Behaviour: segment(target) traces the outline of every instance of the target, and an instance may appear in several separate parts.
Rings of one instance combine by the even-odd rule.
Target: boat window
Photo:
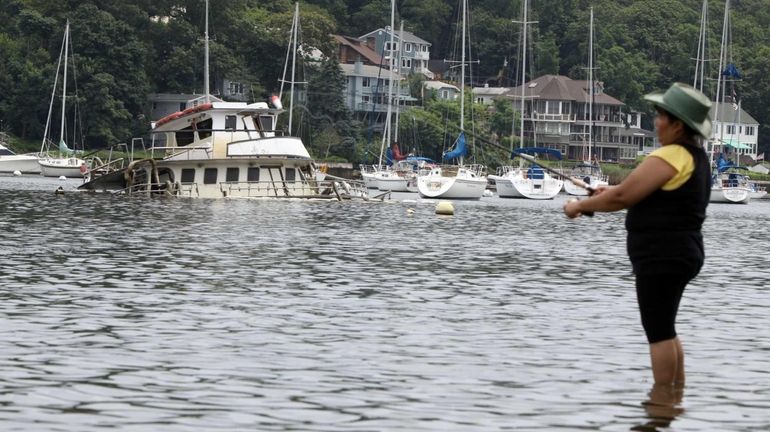
[[[238,182],[239,180],[239,168],[235,167],[236,168],[227,168],[226,175],[226,181],[229,182]]]
[[[217,182],[218,172],[217,168],[206,168],[204,171],[204,184],[216,184]]]
[[[237,117],[233,115],[227,115],[225,118],[225,129],[228,130],[235,130],[237,126]]]
[[[195,171],[197,171],[193,168],[189,168],[185,169],[182,169],[181,176],[181,182],[184,183],[193,183],[195,180]]]
[[[296,173],[296,169],[294,168],[285,168],[285,181],[289,182],[293,182],[295,181]]]
[[[196,129],[198,130],[198,134],[200,139],[204,139],[210,137],[212,134],[212,130],[213,120],[210,118],[204,121],[196,123]]]
[[[185,146],[191,144],[194,140],[194,135],[193,128],[194,127],[190,126],[181,130],[180,130],[175,133],[176,141],[176,146]]]
[[[167,180],[168,181],[172,183],[173,183],[175,179],[173,171],[169,168],[162,167],[164,168],[159,168],[158,171],[159,184],[165,184]],[[194,169],[193,171],[193,176],[194,174]]]
[[[261,126],[262,126],[262,130],[267,131],[272,131],[273,129],[273,117],[269,115],[261,115],[259,118]]]
[[[256,167],[249,167],[247,173],[247,181],[250,182],[258,182],[260,179],[260,168]]]

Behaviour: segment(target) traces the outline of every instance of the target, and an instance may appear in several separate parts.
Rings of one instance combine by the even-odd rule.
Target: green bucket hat
[[[687,125],[706,139],[710,136],[712,128],[712,122],[710,118],[709,113],[712,103],[704,94],[691,86],[681,83],[674,83],[665,92],[654,92],[644,96],[644,99],[668,112]]]

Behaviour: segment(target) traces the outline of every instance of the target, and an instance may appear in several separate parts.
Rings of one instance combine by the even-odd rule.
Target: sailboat
[[[378,170],[374,174],[374,180],[377,188],[381,191],[406,192],[415,192],[408,186],[418,174],[406,160],[407,156],[401,153],[398,143],[398,123],[400,111],[400,104],[398,98],[394,104],[391,90],[386,117],[386,128],[382,142],[384,147],[385,142],[391,143],[386,152],[386,163],[384,167],[381,160]],[[396,66],[391,70],[396,74],[391,76],[390,84],[392,89],[393,78],[399,79],[396,83],[396,96],[400,99],[400,71],[403,46],[403,20],[400,26],[400,40]],[[395,126],[391,120],[395,104]]]
[[[453,166],[439,166],[433,168],[425,174],[417,177],[417,188],[420,196],[428,198],[473,199],[480,199],[483,195],[487,185],[487,178],[483,173],[484,167],[480,165],[463,165],[463,158],[469,153],[464,129],[465,79],[465,48],[467,28],[467,0],[462,0],[462,35],[460,68],[461,72],[460,99],[460,132],[451,150],[443,154],[443,160],[447,161],[458,160],[460,164]]]
[[[609,185],[607,176],[602,174],[601,169],[598,163],[592,160],[593,130],[594,117],[593,110],[593,104],[595,91],[595,87],[593,73],[594,68],[593,61],[593,46],[594,18],[593,9],[591,6],[590,11],[589,42],[588,81],[587,81],[589,93],[588,102],[588,130],[587,134],[588,140],[587,146],[588,156],[584,161],[576,166],[572,171],[572,176],[580,179],[594,190],[601,186],[605,186]],[[584,196],[588,195],[588,189],[577,186],[571,182],[565,181],[563,185],[565,192],[571,195],[580,196]]]
[[[65,142],[65,130],[66,109],[68,64],[70,33],[69,21],[67,21],[64,34],[64,38],[60,55],[50,103],[48,116],[38,162],[42,175],[50,177],[84,177],[88,171],[86,161],[76,156],[75,151],[70,149]],[[58,155],[50,148],[51,141],[48,135],[50,128],[54,101],[62,59],[64,59],[62,83],[62,95],[60,137],[57,151]]]
[[[711,203],[734,203],[747,204],[750,200],[752,191],[748,184],[739,182],[734,175],[721,170],[719,166],[714,167],[715,147],[725,145],[726,141],[724,135],[726,123],[724,119],[719,131],[720,137],[712,136],[710,142],[710,158],[714,172],[710,198]],[[725,103],[725,89],[729,81],[734,87],[734,82],[740,79],[740,75],[735,65],[732,61],[732,53],[730,49],[731,42],[729,38],[731,33],[729,16],[730,0],[726,0],[721,41],[717,85],[715,100],[713,124],[717,125],[721,110],[721,105]],[[701,30],[701,36],[705,42],[704,30]],[[705,25],[705,17],[700,24]],[[706,5],[704,4],[704,15],[706,12]],[[705,56],[705,44],[703,50]],[[699,53],[702,47],[699,46]]]
[[[277,116],[284,112],[278,98],[274,98],[272,108],[267,103],[223,102],[211,96],[209,89],[209,66],[208,1],[206,1],[206,23],[204,41],[204,96],[188,101],[186,108],[157,120],[153,125],[151,153],[161,152],[162,157],[135,160],[124,169],[101,176],[79,187],[83,190],[112,191],[130,194],[162,195],[199,198],[256,198],[369,199],[361,184],[327,175],[325,180],[318,180],[316,165],[300,138],[275,129]]]
[[[564,181],[553,177],[535,164],[526,170],[521,162],[518,167],[509,167],[495,179],[498,196],[502,198],[522,198],[543,200],[552,199],[561,191]],[[559,160],[563,157],[558,150],[533,147],[523,147],[524,137],[526,74],[526,54],[528,30],[528,0],[524,0],[523,5],[523,13],[522,50],[520,124],[519,148],[511,152],[512,159],[519,153],[550,155]],[[535,129],[533,118],[533,134]]]

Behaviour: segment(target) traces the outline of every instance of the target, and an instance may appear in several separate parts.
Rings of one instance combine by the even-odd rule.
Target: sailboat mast
[[[521,98],[520,121],[520,143],[519,147],[522,148],[524,140],[525,93],[526,67],[526,58],[527,36],[528,12],[528,0],[524,0],[523,11],[523,19],[522,23],[523,27],[522,48],[521,84]]]
[[[58,84],[58,79],[59,73],[61,69],[62,58],[65,54],[64,53],[65,45],[65,41],[67,37],[67,31],[65,30],[60,51],[59,59],[58,59],[55,78],[50,101],[48,114],[44,131],[43,138],[41,145],[40,154],[43,154],[46,146],[46,140],[48,136],[49,130],[51,126],[51,122],[56,89]]]
[[[589,110],[589,122],[588,145],[588,162],[590,163],[592,159],[592,143],[593,115],[594,87],[593,68],[594,70],[593,61],[593,22],[594,18],[593,11],[593,6],[590,9],[589,43]]]
[[[716,125],[719,118],[720,104],[720,90],[722,93],[722,101],[724,101],[724,89],[722,75],[722,71],[726,57],[726,49],[728,28],[729,12],[729,0],[726,0],[721,41],[719,63],[718,72],[717,87],[715,95],[715,106],[713,123]],[[712,146],[710,154],[710,163],[713,163],[715,142]],[[723,137],[724,131],[724,124],[720,129],[720,143]]]
[[[65,29],[64,59],[63,84],[61,118],[60,143],[64,142],[65,132],[65,114],[66,98],[68,59],[69,28],[69,21],[67,21]]]
[[[708,25],[708,0],[704,0],[703,2],[698,44],[698,49],[696,59],[696,65],[693,84],[693,87],[703,92],[705,68],[706,56],[706,48],[707,44],[706,37],[706,32]]]
[[[378,169],[382,169],[382,162],[386,139],[390,145],[391,130],[390,126],[392,109],[393,93],[393,71],[398,66],[394,64],[393,50],[394,43],[395,0],[391,0],[391,11],[389,52],[388,56],[389,60],[389,69],[388,102],[388,106],[383,136],[381,144],[381,148],[378,166]],[[399,43],[401,44],[403,38],[402,35],[399,39]]]
[[[291,75],[290,94],[290,104],[288,126],[289,133],[291,136],[293,113],[294,88],[295,74],[296,58],[297,44],[297,40],[299,21],[299,5],[298,1],[295,5],[295,13],[293,27],[293,44],[292,67]]]
[[[465,89],[465,66],[466,62],[465,57],[466,33],[467,11],[467,0],[463,0],[462,9],[462,25],[461,48],[461,59],[460,100],[460,134],[464,133],[464,103],[465,99],[464,95]],[[460,156],[459,161],[459,165],[463,165],[464,160],[463,156]]]
[[[396,90],[397,98],[395,110],[396,110],[394,130],[393,133],[393,142],[398,143],[399,133],[399,122],[400,106],[401,84],[401,80],[400,67],[402,67],[403,44],[404,26],[404,22],[402,19],[400,26],[401,43],[399,44],[399,48],[397,62],[399,70],[398,76],[398,80],[396,84]]]
[[[204,84],[205,102],[210,103],[209,71],[209,35],[208,31],[209,23],[209,0],[206,0],[205,21],[205,27],[204,40],[205,44],[204,57]]]

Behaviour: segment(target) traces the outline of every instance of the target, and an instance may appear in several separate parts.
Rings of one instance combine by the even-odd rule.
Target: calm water
[[[743,206],[711,205],[705,229],[708,259],[703,271],[685,293],[678,326],[687,353],[688,383],[676,412],[647,402],[652,388],[646,342],[639,323],[630,268],[625,255],[622,213],[568,221],[559,211],[565,197],[549,202],[485,198],[478,202],[458,202],[455,217],[436,217],[433,204],[403,194],[390,204],[227,200],[215,201],[131,198],[80,194],[54,195],[58,179],[0,177],[0,428],[4,431],[146,430],[179,431],[246,430],[273,431],[490,431],[654,430],[655,417],[677,413],[668,431],[757,431],[770,429],[770,306],[766,234],[770,221],[770,200]]]

